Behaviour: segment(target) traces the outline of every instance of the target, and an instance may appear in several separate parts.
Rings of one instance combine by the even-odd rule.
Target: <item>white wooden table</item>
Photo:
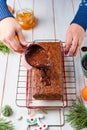
[[[27,42],[39,39],[60,39],[61,41],[65,41],[65,37],[66,31],[70,23],[74,16],[80,2],[80,0],[19,0],[20,3],[22,8],[31,8],[34,12],[35,15],[38,19],[38,25],[33,29],[27,31],[23,31],[25,37]],[[5,54],[0,53],[0,109],[5,105],[7,104],[11,106],[14,112],[14,113],[10,118],[10,120],[12,120],[15,126],[15,130],[20,130],[18,129],[25,130],[26,130],[27,125],[25,120],[28,116],[28,112],[29,110],[25,107],[18,107],[16,104],[16,99],[18,75],[20,58],[20,55],[16,53],[8,55],[9,54],[3,55]],[[82,54],[79,50],[79,52],[75,58],[75,65],[76,83],[76,87],[77,95],[80,95],[81,88],[85,85],[87,85],[87,81],[85,77],[83,76],[80,63],[80,59],[82,55]],[[58,114],[60,123],[61,124],[62,121],[61,112],[62,114],[61,110],[57,110],[51,111],[48,110],[47,112],[48,114],[43,113],[45,116],[46,120],[45,122],[45,119],[42,119],[42,122],[49,123],[51,124],[51,122],[57,125],[56,123],[59,123],[56,119],[56,115]],[[73,130],[73,129],[68,123],[64,123],[66,124],[62,127],[63,126],[57,127],[50,127],[47,129],[52,130]],[[20,8],[18,4],[17,0],[16,1],[15,8],[16,12]],[[87,35],[85,35],[85,38],[83,42],[83,45],[86,45],[87,37]],[[8,0],[8,4],[12,5],[13,7],[13,2],[12,0]],[[18,121],[18,119],[21,115],[24,117],[21,121]],[[33,114],[35,114],[36,111],[32,110]],[[31,128],[32,130],[34,129],[32,128]],[[1,111],[0,114],[1,116]]]

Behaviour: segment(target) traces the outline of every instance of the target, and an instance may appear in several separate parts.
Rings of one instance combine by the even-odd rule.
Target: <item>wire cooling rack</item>
[[[65,123],[65,115],[64,117],[65,112],[64,108],[70,107],[71,106],[73,101],[76,101],[76,83],[75,70],[74,57],[64,56],[63,61],[63,66],[64,70],[63,75],[63,81],[64,97],[63,101],[61,105],[56,105],[55,107],[55,105],[50,107],[46,106],[44,107],[42,104],[42,106],[33,104],[31,93],[31,83],[32,71],[30,70],[26,70],[22,65],[21,60],[21,56],[20,59],[19,65],[18,78],[17,85],[16,98],[16,102],[17,106],[22,107],[26,107],[30,109],[40,108],[44,108],[49,107],[48,108],[46,111],[49,113],[50,113],[50,117],[54,118],[54,121],[50,122],[49,118],[49,114],[48,113],[43,121],[47,122],[48,126],[51,127],[60,127],[64,125]],[[35,126],[32,126],[31,130],[33,130]],[[53,103],[56,104],[60,102],[55,102],[57,103]],[[50,109],[49,108],[52,108],[52,110]]]
[[[31,70],[27,70],[22,66],[21,61],[21,56],[20,59],[19,66],[18,79],[17,84],[16,99],[16,104],[20,107],[36,108],[33,105],[32,107],[31,98],[31,84],[30,86],[31,82],[31,78],[32,74]],[[69,107],[73,104],[71,103],[76,100],[76,84],[75,69],[74,59],[73,57],[65,56],[64,57],[64,71],[63,82],[64,86],[63,84],[64,88],[64,99],[63,106],[60,107]],[[56,106],[59,107],[59,106],[60,105]]]

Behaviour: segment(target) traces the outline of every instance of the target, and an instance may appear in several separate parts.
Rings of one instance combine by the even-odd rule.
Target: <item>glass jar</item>
[[[33,13],[34,12],[30,9],[21,9],[23,10],[19,10],[16,14],[16,19],[20,25],[21,25],[22,29],[27,30],[31,28],[35,27],[35,26],[37,22],[37,20]]]

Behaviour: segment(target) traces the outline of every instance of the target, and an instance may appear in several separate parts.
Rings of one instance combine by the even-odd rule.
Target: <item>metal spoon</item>
[[[48,72],[50,68],[50,64],[48,56],[46,50],[44,48],[37,44],[31,44],[25,51],[25,58],[27,62],[27,63],[36,68],[40,70],[41,78],[40,77],[41,81],[41,83],[42,81],[45,86],[49,86],[51,83],[49,75],[47,75],[47,71]]]
[[[80,49],[84,52],[86,52],[87,51],[87,47],[85,46],[84,46]]]
[[[39,45],[37,44],[31,44],[27,49],[26,47],[25,54],[25,58],[27,62],[27,63],[36,68],[40,69],[47,68],[49,66],[49,62],[47,53],[45,49]]]

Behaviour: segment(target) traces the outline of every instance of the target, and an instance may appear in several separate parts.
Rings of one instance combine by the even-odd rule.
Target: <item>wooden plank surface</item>
[[[5,86],[4,86],[6,78],[7,69],[8,63],[8,55],[3,55],[5,54],[0,53],[0,111],[2,106],[4,94]],[[0,113],[1,115],[1,110]]]

